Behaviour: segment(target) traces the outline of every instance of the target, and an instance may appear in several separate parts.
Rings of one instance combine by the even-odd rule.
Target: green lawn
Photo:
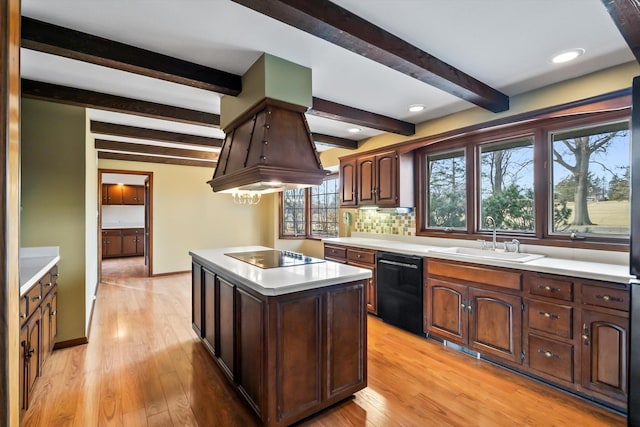
[[[611,201],[589,202],[588,207],[590,219],[594,225],[586,226],[570,226],[570,230],[581,232],[587,232],[613,234],[628,234],[630,221],[629,214],[630,203],[627,199],[626,201]],[[572,214],[568,220],[569,224],[573,221],[574,203],[570,202],[566,206],[572,210]]]

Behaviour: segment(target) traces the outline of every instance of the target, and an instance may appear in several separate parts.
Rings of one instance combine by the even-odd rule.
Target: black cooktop
[[[322,263],[324,260],[303,255],[304,254],[289,251],[271,250],[261,250],[259,251],[240,252],[232,253],[226,253],[226,255],[264,269],[270,268],[283,267],[316,263]]]

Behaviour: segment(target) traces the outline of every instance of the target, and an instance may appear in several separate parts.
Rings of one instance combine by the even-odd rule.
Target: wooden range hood
[[[270,193],[292,188],[298,188],[319,185],[329,172],[323,169],[305,117],[305,112],[311,104],[311,69],[265,54],[243,75],[243,91],[237,98],[225,96],[221,103],[221,124],[226,135],[213,177],[209,182],[214,192],[249,192]]]

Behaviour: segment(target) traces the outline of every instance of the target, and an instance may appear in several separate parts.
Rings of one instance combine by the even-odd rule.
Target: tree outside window
[[[487,230],[487,217],[491,216],[495,221],[495,228],[506,231],[531,232],[535,231],[534,200],[534,192],[533,137],[518,140],[486,144],[480,147],[480,195],[481,209],[479,229]]]
[[[427,181],[427,228],[466,228],[466,175],[465,154],[464,150],[452,152],[427,155],[426,165],[427,169],[426,177]]]
[[[630,195],[630,158],[629,125],[628,121],[624,121],[554,133],[551,138],[551,147],[553,162],[553,200],[554,218],[552,232],[559,233],[593,234],[606,235],[629,235]]]
[[[285,190],[281,194],[280,238],[314,238],[337,237],[339,225],[339,180],[335,176],[327,179],[320,185],[302,189]]]

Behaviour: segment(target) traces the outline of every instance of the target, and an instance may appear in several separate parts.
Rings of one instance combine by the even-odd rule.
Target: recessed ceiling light
[[[349,127],[348,132],[353,133],[357,133],[361,131],[361,129],[356,127],[352,127],[354,128],[350,128]]]
[[[575,49],[566,50],[557,54],[552,57],[551,61],[554,63],[563,63],[568,62],[577,58],[586,52],[581,48],[577,48]]]
[[[412,112],[419,112],[424,110],[425,108],[425,106],[421,104],[414,104],[409,106],[409,111]]]

